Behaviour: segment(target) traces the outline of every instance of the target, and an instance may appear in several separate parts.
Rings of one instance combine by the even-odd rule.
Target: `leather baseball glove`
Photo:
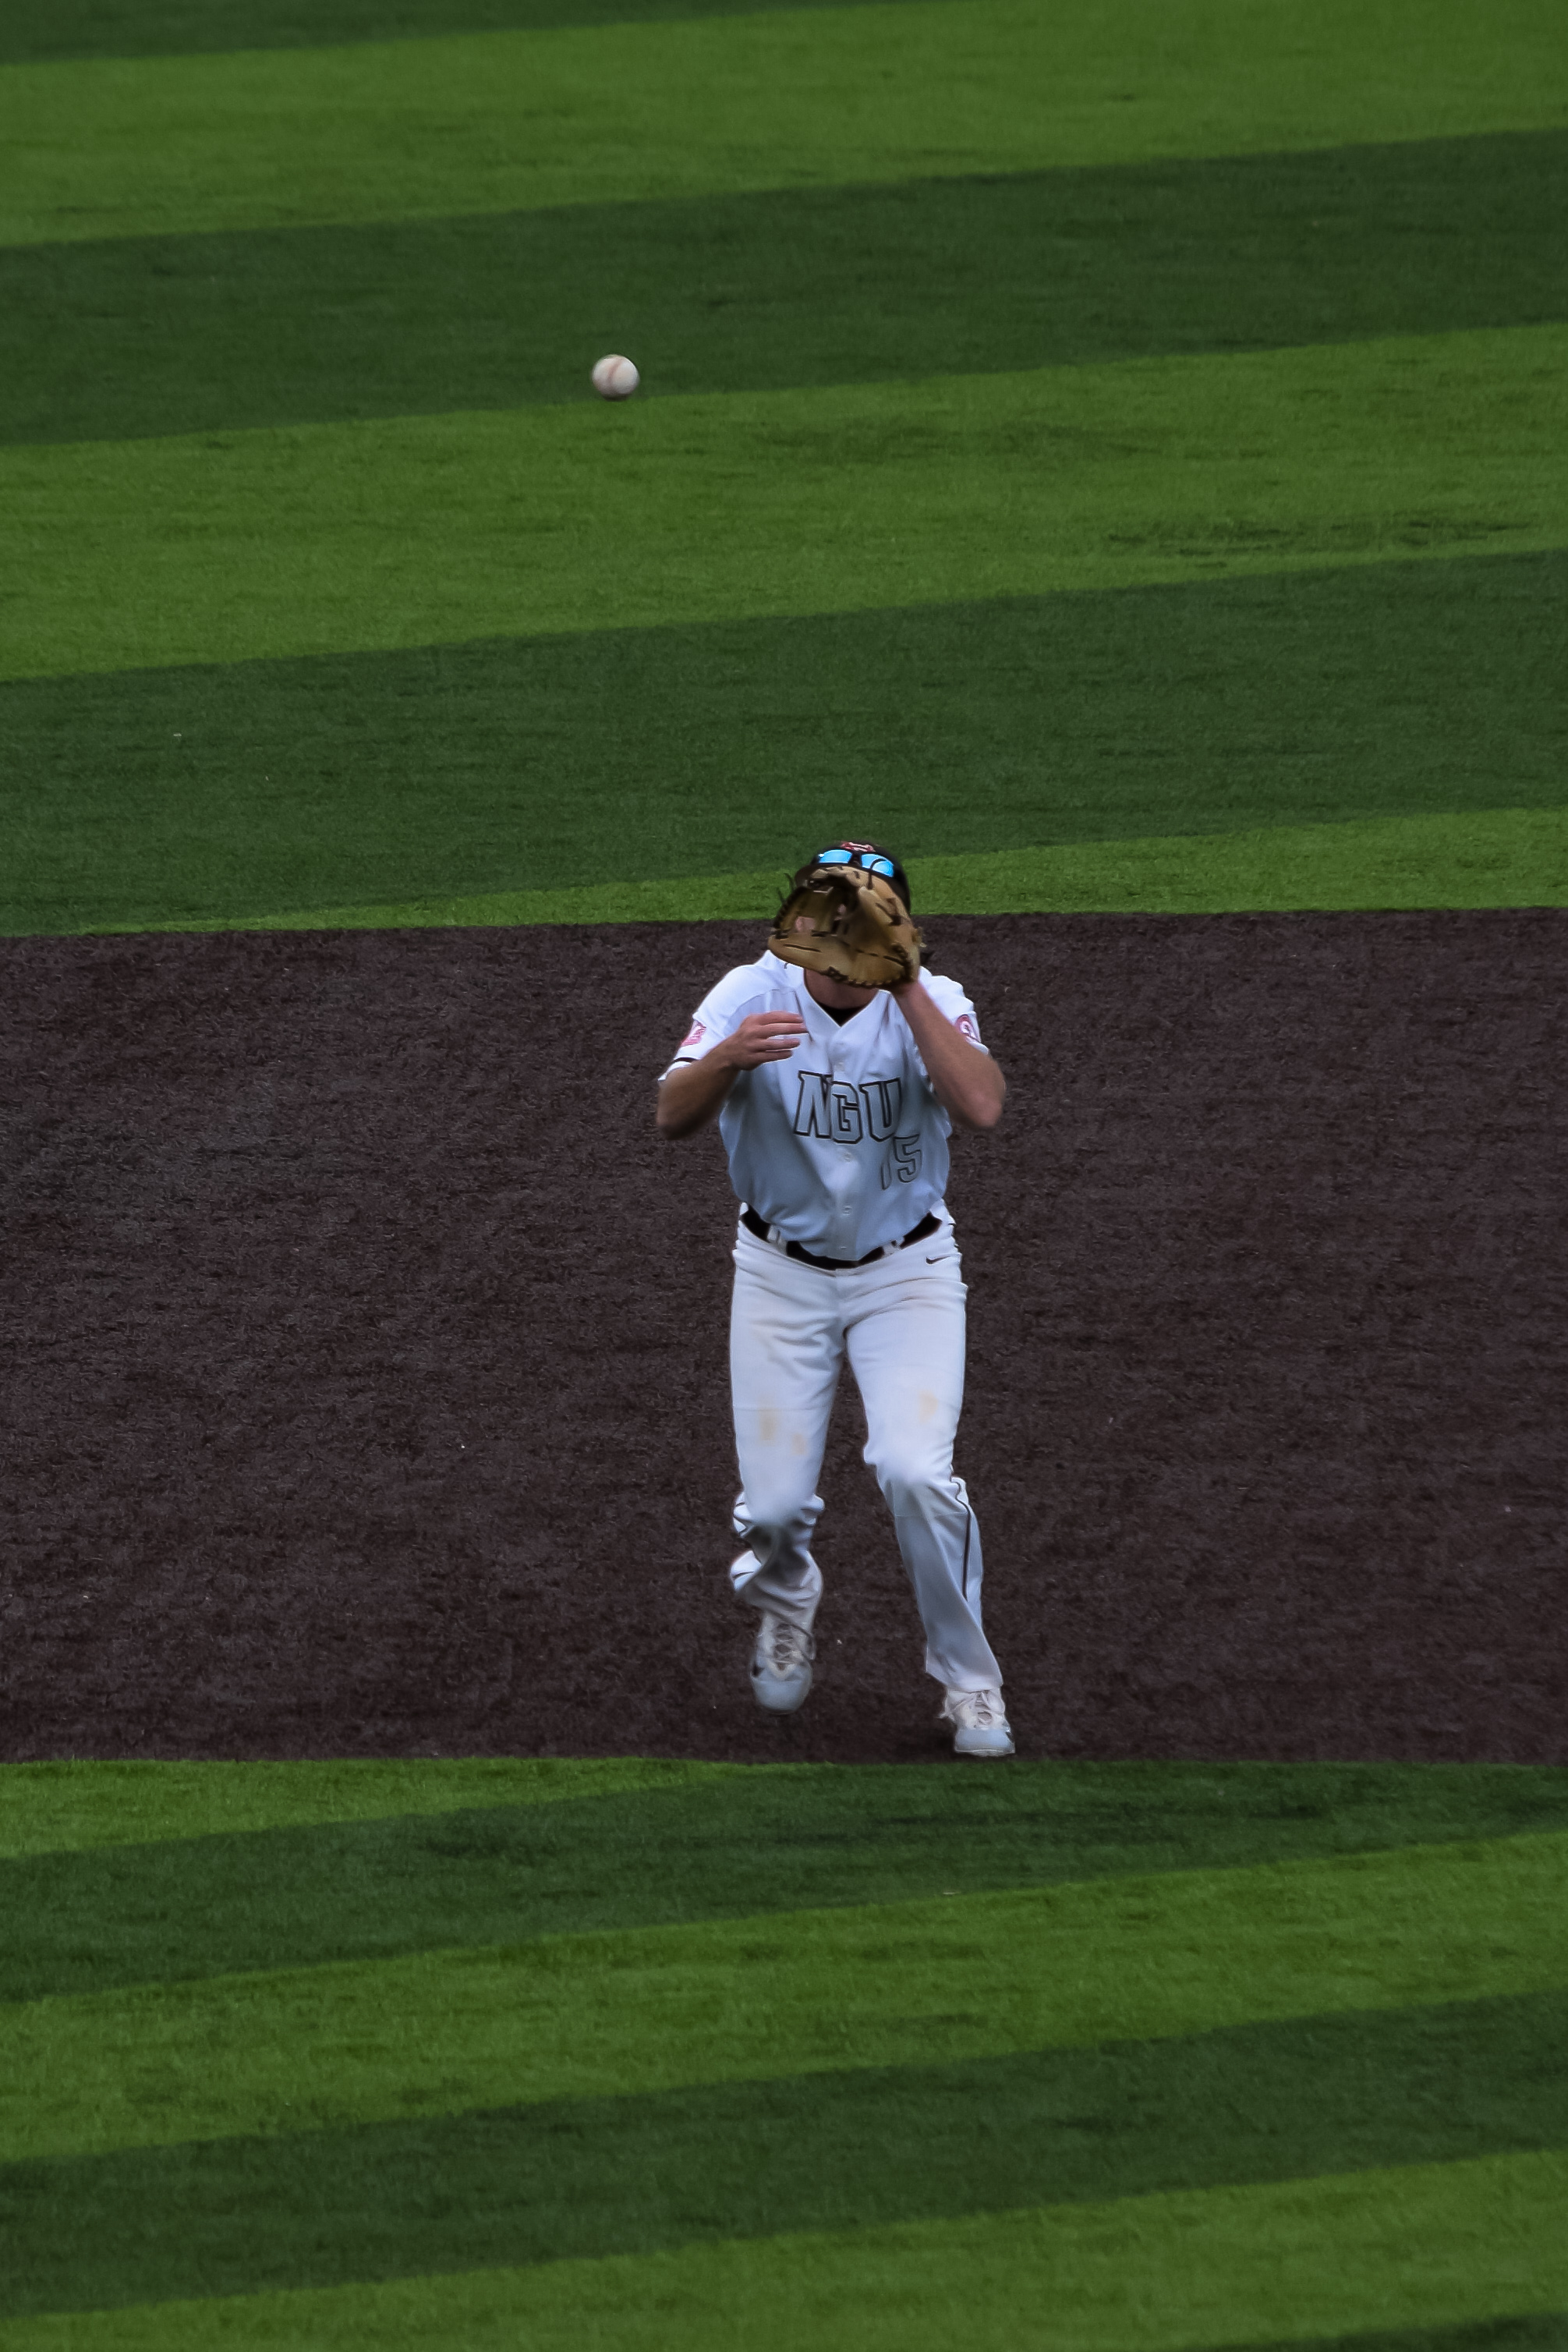
[[[923,940],[898,896],[883,877],[867,877],[852,867],[814,867],[794,888],[779,908],[768,943],[774,955],[853,987],[894,986],[916,978]]]

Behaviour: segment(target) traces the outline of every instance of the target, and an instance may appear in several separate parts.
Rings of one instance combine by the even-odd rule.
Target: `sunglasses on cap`
[[[811,862],[814,866],[831,866],[854,864],[869,873],[896,880],[897,870],[893,861],[884,856],[863,853],[845,847],[832,847],[816,855]]]

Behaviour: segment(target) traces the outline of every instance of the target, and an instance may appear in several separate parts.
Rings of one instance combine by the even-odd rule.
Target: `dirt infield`
[[[5,942],[6,1351],[16,1375],[0,1643],[5,1756],[520,1751],[863,1759],[936,1753],[934,1699],[887,1522],[857,1454],[853,1394],[841,1397],[827,1472],[821,1687],[798,1720],[760,1717],[745,1687],[746,1626],[722,1591],[733,1469],[724,1367],[729,1200],[716,1138],[663,1146],[651,1132],[652,1077],[712,976],[758,950],[754,927],[686,926]],[[1568,916],[945,919],[934,959],[969,985],[1013,1087],[1002,1130],[956,1143],[952,1196],[972,1288],[972,1380],[960,1453],[986,1534],[988,1615],[1025,1752],[1085,1755],[1568,1759],[1562,1471],[1567,1410],[1562,974]]]

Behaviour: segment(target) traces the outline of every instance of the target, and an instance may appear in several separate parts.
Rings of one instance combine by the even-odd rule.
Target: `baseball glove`
[[[923,940],[900,899],[883,877],[865,878],[848,867],[818,867],[810,872],[787,898],[775,919],[768,944],[775,956],[853,987],[894,986],[916,978]]]

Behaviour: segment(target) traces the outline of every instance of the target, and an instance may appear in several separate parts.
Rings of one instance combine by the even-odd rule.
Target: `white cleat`
[[[810,1635],[772,1612],[763,1611],[751,1665],[752,1688],[760,1706],[770,1712],[793,1713],[802,1705],[811,1687],[814,1643]]]
[[[975,1690],[948,1687],[938,1720],[952,1726],[955,1754],[985,1759],[999,1759],[1014,1754],[1014,1744],[999,1692],[992,1687]]]

